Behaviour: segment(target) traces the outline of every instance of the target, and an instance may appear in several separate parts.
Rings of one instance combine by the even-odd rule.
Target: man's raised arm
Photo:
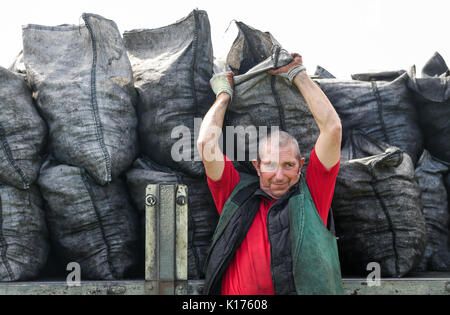
[[[296,85],[300,92],[303,96],[319,128],[320,133],[315,146],[316,155],[328,171],[339,161],[342,137],[342,128],[340,119],[337,113],[325,94],[312,80],[306,73],[305,68],[302,64],[302,57],[297,54],[292,54],[294,60],[289,64],[281,68],[269,71],[269,73],[283,76]]]
[[[211,86],[217,97],[215,102],[204,117],[201,125],[197,142],[197,147],[205,167],[206,173],[209,178],[215,181],[220,179],[224,170],[225,164],[224,157],[219,145],[219,139],[221,135],[224,118],[227,108],[232,99],[233,93],[233,85],[232,72],[215,75],[211,80]]]

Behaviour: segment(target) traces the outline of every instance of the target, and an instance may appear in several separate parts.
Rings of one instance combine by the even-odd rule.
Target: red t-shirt
[[[222,294],[229,295],[269,295],[274,294],[271,271],[270,245],[267,232],[267,215],[270,208],[276,200],[269,200],[263,197],[258,211],[246,236],[227,269],[222,279]],[[319,214],[326,225],[334,191],[336,178],[339,170],[340,161],[331,169],[327,171],[318,158],[313,148],[307,169],[306,176],[306,181],[312,197]],[[208,183],[216,206],[220,215],[225,203],[240,180],[240,176],[229,159],[225,155],[225,167],[222,177],[217,181],[208,178]]]

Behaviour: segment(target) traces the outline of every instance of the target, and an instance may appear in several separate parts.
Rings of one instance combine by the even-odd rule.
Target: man
[[[297,141],[285,132],[275,133],[260,141],[257,160],[252,161],[259,177],[255,180],[242,180],[230,161],[220,150],[219,139],[225,113],[233,95],[233,79],[231,73],[214,76],[210,83],[218,98],[203,119],[197,145],[205,167],[209,186],[219,213],[220,218],[206,263],[205,294],[243,294],[252,295],[275,294],[342,294],[342,282],[335,238],[326,230],[326,224],[340,162],[341,126],[339,117],[324,93],[307,75],[300,55],[292,54],[294,60],[282,68],[270,70],[270,74],[284,77],[297,87],[305,99],[320,131],[315,147],[311,153],[306,175],[306,180],[302,179],[301,170],[305,160],[301,155]]]

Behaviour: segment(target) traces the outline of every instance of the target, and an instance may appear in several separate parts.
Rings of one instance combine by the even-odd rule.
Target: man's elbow
[[[213,152],[216,146],[216,142],[217,142],[214,137],[210,136],[211,137],[204,137],[200,138],[200,136],[197,141],[197,149],[203,161],[205,150],[205,149]]]
[[[203,152],[207,142],[205,139],[200,139],[200,137],[197,141],[197,149],[200,154],[201,158],[203,156]]]
[[[342,140],[342,126],[341,122],[339,118],[336,118],[333,122],[328,125],[327,132],[329,135],[331,137],[336,141],[340,143]]]

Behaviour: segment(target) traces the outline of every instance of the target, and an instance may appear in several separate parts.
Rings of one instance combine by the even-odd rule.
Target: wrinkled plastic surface
[[[316,78],[323,79],[330,78],[328,79],[333,79],[336,77],[328,71],[322,67],[318,65],[314,74],[315,79]]]
[[[49,245],[47,228],[45,220],[45,214],[43,210],[43,200],[37,187],[34,185],[28,190],[21,190],[8,186],[0,186],[0,281],[22,281],[35,279],[39,274],[46,264],[49,251]]]
[[[10,71],[15,73],[21,77],[25,80],[27,79],[26,76],[26,69],[23,58],[23,49],[16,57],[14,61],[8,69]]]
[[[435,52],[435,54],[427,62],[422,69],[422,77],[438,77],[443,75],[445,76],[450,75],[448,66],[442,56],[437,52]]]
[[[167,166],[194,176],[204,176],[204,168],[200,159],[193,160],[197,151],[194,126],[194,117],[203,118],[206,113],[215,101],[215,97],[210,87],[209,82],[213,73],[213,54],[209,21],[206,12],[195,10],[185,18],[171,25],[156,29],[133,30],[124,33],[124,42],[130,58],[134,74],[135,85],[140,97],[138,108],[140,143],[143,153],[159,164]],[[187,159],[175,160],[171,153],[173,149],[182,156],[186,155]]]
[[[48,205],[46,209],[46,216],[52,242],[63,263],[76,262],[80,264],[82,279],[101,280],[114,280],[126,278],[133,271],[133,267],[137,264],[138,254],[137,244],[139,234],[136,214],[130,202],[126,186],[118,179],[106,186],[97,185],[81,168],[61,164],[54,160],[49,159],[43,164],[38,182],[43,196]]]
[[[414,66],[410,71],[410,75],[409,86],[415,94],[417,109],[418,109],[420,126],[424,137],[424,146],[433,156],[450,164],[450,71],[447,70],[436,77],[430,77],[418,78]],[[438,59],[442,59],[442,57],[436,55],[428,62],[431,63]],[[440,68],[434,68],[434,71],[444,71],[446,67],[441,66]]]
[[[34,106],[30,89],[24,80],[19,76],[1,67],[0,68],[0,179],[0,183],[12,186],[21,189],[25,189],[29,188],[31,184],[35,182],[39,174],[39,170],[42,163],[42,154],[46,143],[47,133],[47,128],[44,121],[38,113]]]
[[[136,94],[134,87],[131,66],[124,47],[121,36],[114,22],[93,14],[82,14],[86,25],[63,25],[54,27],[35,25],[27,25],[23,27],[24,60],[27,71],[28,80],[37,96],[37,105],[49,127],[49,150],[60,162],[84,168],[99,184],[104,185],[110,182],[131,165],[135,158],[137,147],[137,120],[134,105]]]
[[[185,184],[188,188],[188,279],[204,279],[203,268],[212,237],[218,221],[219,216],[214,204],[207,182],[206,178],[192,178],[156,164],[147,157],[141,157],[134,162],[133,168],[126,173],[127,183],[134,202],[140,211],[145,213],[145,192],[147,184]]]
[[[367,275],[366,267],[372,261],[380,264],[382,277],[399,277],[403,276],[415,268],[423,257],[426,243],[426,233],[425,220],[421,211],[420,189],[414,176],[414,167],[409,156],[399,149],[377,141],[360,133],[355,132],[347,139],[342,151],[340,171],[337,180],[332,205],[335,217],[336,229],[340,251],[340,256],[344,273]]]
[[[340,117],[343,128],[343,139],[347,139],[353,130],[360,130],[371,137],[397,147],[408,153],[415,165],[423,149],[422,133],[419,127],[417,113],[412,95],[407,86],[409,78],[407,73],[400,71],[401,75],[395,78],[395,74],[383,72],[379,73],[356,75],[359,80],[363,78],[370,81],[322,79],[316,80],[333,105]],[[386,81],[379,81],[379,76],[390,79]]]
[[[417,269],[421,270],[442,271],[450,271],[450,248],[448,243],[449,237],[449,216],[447,192],[444,183],[444,176],[449,170],[448,166],[433,158],[427,150],[424,150],[416,168],[415,172],[421,191],[421,196],[423,208],[422,212],[425,218],[428,240],[423,260]]]
[[[260,134],[264,135],[265,131],[260,127],[267,127],[267,133],[271,131],[271,127],[276,127],[291,134],[298,141],[301,153],[306,159],[307,164],[309,160],[309,155],[314,146],[319,134],[319,129],[303,97],[295,85],[291,85],[283,78],[268,74],[268,70],[284,66],[292,61],[291,55],[285,50],[280,48],[271,36],[248,27],[244,29],[241,22],[241,30],[246,30],[246,36],[243,40],[248,50],[237,49],[236,45],[232,47],[228,55],[228,60],[253,59],[246,55],[254,44],[255,38],[264,43],[267,37],[272,40],[272,47],[266,47],[264,51],[270,52],[268,57],[243,74],[234,76],[235,91],[232,103],[228,107],[224,125],[235,127],[233,154],[225,147],[225,152],[230,159],[241,162],[246,168],[245,172],[256,173],[250,162],[251,158],[256,158],[257,144]],[[226,134],[225,127],[225,143],[232,143],[232,139]],[[241,128],[247,136],[243,135],[236,127]],[[240,41],[241,32],[236,42]]]
[[[394,80],[405,73],[407,71],[403,70],[399,70],[395,71],[385,71],[373,73],[369,72],[370,73],[364,73],[352,74],[351,77],[353,80],[366,81],[386,81],[390,82]]]
[[[233,71],[235,75],[244,74],[248,72],[252,68],[272,55],[274,45],[281,46],[269,32],[263,32],[253,28],[245,23],[236,21],[236,25],[238,28],[239,32],[231,47],[226,60],[228,66]]]

